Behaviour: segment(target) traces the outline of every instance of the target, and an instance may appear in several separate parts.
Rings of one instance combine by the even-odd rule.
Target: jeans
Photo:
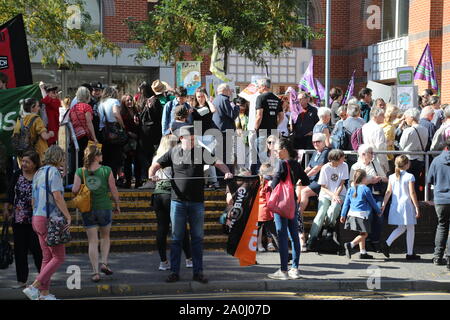
[[[170,214],[171,194],[154,194],[152,206],[155,211],[157,219],[157,246],[161,261],[163,262],[167,260],[166,250],[167,246],[167,237],[169,233],[170,229]],[[185,253],[186,259],[191,259],[191,252],[189,235],[185,230],[185,234],[183,242],[183,250]]]
[[[16,270],[17,280],[19,282],[26,283],[28,279],[29,272],[28,261],[28,254],[30,251],[33,256],[36,269],[40,272],[42,261],[42,251],[40,246],[38,237],[32,228],[32,224],[12,224],[13,231],[14,243],[14,254]]]
[[[49,290],[51,278],[56,271],[63,263],[65,259],[65,248],[64,244],[57,245],[52,247],[49,247],[46,242],[48,230],[47,217],[37,216],[32,217],[32,223],[33,229],[38,236],[40,244],[42,250],[43,258],[40,272],[36,279],[41,283],[40,291]]]
[[[203,242],[204,232],[203,228],[204,224],[204,202],[199,202],[179,201],[171,200],[171,206],[170,213],[172,224],[172,240],[170,256],[171,264],[171,271],[176,274],[179,274],[180,270],[181,251],[183,246],[183,241],[185,234],[185,230],[186,222],[189,222],[190,228],[193,266],[193,271],[194,275],[203,272]]]
[[[436,204],[435,206],[438,219],[438,224],[436,232],[435,241],[435,247],[434,258],[442,258],[444,254],[445,250],[446,243],[447,241],[447,257],[450,257],[450,237],[449,233],[450,217],[450,204],[440,205]]]
[[[373,209],[369,219],[369,220],[371,224],[371,232],[368,237],[368,241],[369,240],[373,243],[378,243],[380,240],[383,225],[384,221],[384,215],[380,217]],[[379,208],[381,209],[382,204],[383,200],[383,196],[381,195],[374,195],[374,197]],[[387,210],[386,209],[384,214],[387,214]]]
[[[298,268],[299,264],[300,252],[300,242],[298,232],[298,211],[297,211],[294,218],[290,220],[282,217],[278,214],[274,213],[274,219],[277,233],[278,237],[278,244],[280,257],[281,269],[283,271],[288,271],[289,252],[288,243],[288,234],[291,241],[292,247],[292,268]]]
[[[322,199],[319,199],[318,211],[312,225],[310,230],[308,244],[315,238],[317,238],[320,231],[325,222],[327,222],[326,224],[333,227],[336,223],[336,221],[339,216],[341,209],[341,204],[332,201],[326,198]],[[344,200],[344,197],[341,196],[341,199]]]

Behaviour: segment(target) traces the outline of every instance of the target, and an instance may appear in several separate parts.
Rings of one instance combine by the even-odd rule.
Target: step
[[[134,252],[153,251],[157,250],[156,245],[156,236],[148,239],[131,238],[127,239],[111,239],[111,252]],[[219,249],[226,250],[226,244],[228,240],[228,236],[224,235],[218,236],[205,236],[203,242],[205,250],[212,249]],[[70,254],[71,253],[87,253],[88,249],[88,240],[74,240],[66,245],[66,252]],[[170,240],[167,242],[170,243]]]
[[[141,210],[146,209],[150,210],[152,208],[149,201],[139,200],[135,201],[120,201],[120,208],[126,209],[129,208],[137,209]],[[216,200],[208,200],[204,202],[205,209],[219,208],[224,209],[227,207],[226,201]],[[75,208],[71,202],[67,202],[67,207],[70,209],[75,209]]]

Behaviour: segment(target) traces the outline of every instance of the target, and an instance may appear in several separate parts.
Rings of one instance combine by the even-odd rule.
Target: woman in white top
[[[118,90],[112,87],[107,87],[104,91],[98,108],[100,117],[100,131],[102,131],[106,125],[106,122],[114,123],[115,122],[119,124],[124,130],[125,126],[120,113],[120,107],[121,103],[118,99]],[[111,167],[115,179],[117,179],[119,170],[122,165],[122,152],[123,146],[110,144],[106,141],[101,141],[103,144],[102,150],[103,158],[103,165]]]
[[[415,226],[417,222],[417,218],[420,218],[419,205],[414,186],[415,179],[413,175],[407,172],[410,166],[410,161],[404,154],[395,159],[395,173],[389,176],[389,185],[383,203],[381,210],[383,214],[387,204],[392,194],[392,201],[389,213],[389,224],[398,226],[391,234],[384,244],[382,244],[382,250],[385,256],[389,258],[390,247],[395,240],[406,231],[407,233],[407,251],[406,260],[419,260],[420,256],[416,255],[413,250],[414,246]]]

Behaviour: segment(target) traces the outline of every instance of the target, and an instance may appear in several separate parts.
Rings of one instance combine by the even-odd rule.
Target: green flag
[[[0,143],[3,144],[7,151],[8,155],[12,155],[12,152],[10,142],[16,121],[19,116],[20,109],[20,105],[19,101],[22,99],[31,98],[41,99],[42,97],[38,84],[34,84],[5,90],[0,90]]]

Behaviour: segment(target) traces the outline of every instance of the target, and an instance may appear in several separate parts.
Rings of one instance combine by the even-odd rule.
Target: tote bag
[[[290,220],[294,218],[295,214],[296,205],[294,195],[294,187],[291,178],[291,171],[290,166],[288,161],[286,161],[288,172],[285,181],[280,180],[278,184],[271,193],[268,201],[267,206],[270,211]]]

